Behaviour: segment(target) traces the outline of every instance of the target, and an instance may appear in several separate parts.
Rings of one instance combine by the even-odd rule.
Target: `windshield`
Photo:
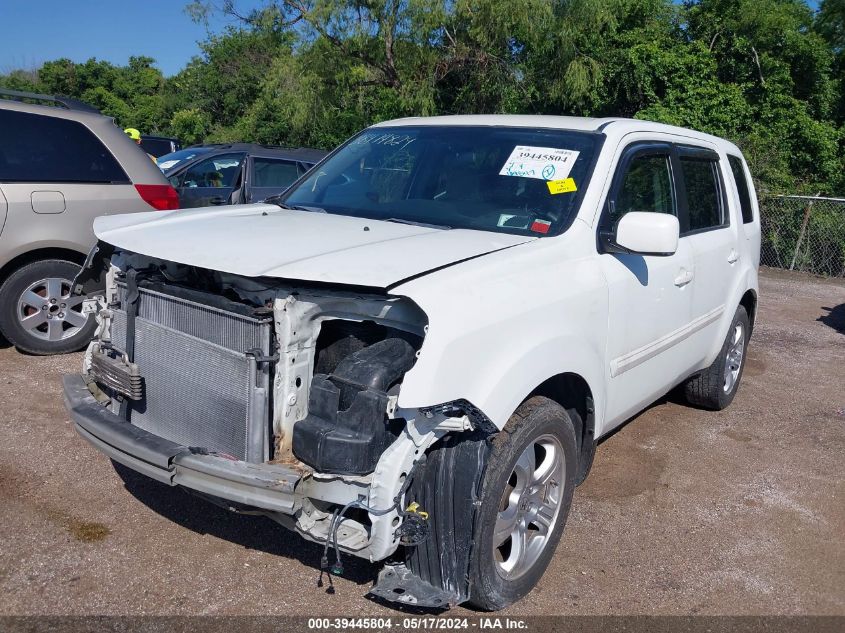
[[[190,160],[197,156],[211,151],[211,148],[189,148],[166,154],[157,158],[156,161],[160,169],[165,173]]]
[[[578,192],[586,187],[599,136],[593,133],[526,128],[435,126],[370,128],[350,141],[284,197],[284,204],[291,207],[318,208],[330,213],[454,228],[464,228],[533,235],[554,234],[568,227],[577,212]]]

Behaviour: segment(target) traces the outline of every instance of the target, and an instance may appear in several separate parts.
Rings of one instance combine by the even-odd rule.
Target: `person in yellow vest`
[[[126,128],[124,131],[128,136],[140,146],[141,144],[141,135],[138,129],[132,128]],[[147,154],[152,161],[157,164],[156,158],[148,153]]]

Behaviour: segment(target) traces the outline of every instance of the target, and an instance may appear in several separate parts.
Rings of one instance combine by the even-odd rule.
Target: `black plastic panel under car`
[[[329,473],[363,475],[373,471],[381,454],[397,437],[401,421],[387,419],[386,411],[388,398],[387,390],[401,378],[415,361],[415,351],[409,343],[399,338],[388,338],[346,356],[329,375],[319,374],[314,376],[309,396],[309,415],[294,425],[292,441],[293,452],[298,459],[320,472]]]
[[[370,593],[383,599],[421,607],[441,609],[465,602],[469,597],[468,574],[481,482],[489,453],[488,434],[482,431],[448,436],[434,446],[417,468],[405,499],[406,504],[417,502],[421,511],[428,512],[430,527],[428,537],[415,546],[405,546],[405,560],[385,568]]]
[[[113,246],[100,241],[89,252],[83,266],[72,283],[72,294],[77,295],[92,295],[104,291],[106,283],[106,275],[110,266],[110,261],[115,250]]]

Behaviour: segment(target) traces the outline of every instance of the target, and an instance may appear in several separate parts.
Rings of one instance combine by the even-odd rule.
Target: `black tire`
[[[684,395],[687,402],[692,405],[711,410],[722,410],[731,404],[738,390],[745,364],[748,343],[751,331],[749,318],[744,306],[739,306],[735,314],[727,335],[719,354],[711,366],[687,380],[684,386]],[[726,377],[726,367],[729,355],[733,346],[734,338],[737,327],[741,327],[743,335],[742,347],[742,354],[739,360],[737,375],[728,389]]]
[[[61,295],[69,290],[69,284],[80,269],[79,265],[63,260],[52,259],[32,262],[13,272],[0,287],[0,331],[6,339],[21,351],[37,355],[61,354],[79,350],[91,340],[96,326],[96,319],[90,316],[84,321],[81,315],[81,304],[78,303],[71,308],[62,308]],[[49,328],[47,323],[28,329],[22,323],[22,318],[27,316],[24,311],[30,311],[32,316],[38,314],[38,310],[27,306],[22,307],[18,305],[25,292],[34,284],[47,279],[62,280],[60,296],[52,306],[45,307],[45,314],[54,311],[50,316],[51,320],[56,319],[54,327],[61,338],[49,340]],[[72,317],[78,326],[64,320],[66,314],[62,310],[74,311]],[[48,291],[44,289],[45,297]]]
[[[521,405],[501,432],[494,437],[480,492],[480,506],[475,524],[469,570],[470,602],[478,608],[486,610],[502,609],[523,597],[535,586],[545,572],[561,537],[570,507],[577,474],[576,434],[570,417],[566,410],[550,399],[536,395]],[[537,440],[551,436],[558,441],[565,461],[562,470],[564,481],[557,482],[559,497],[556,517],[536,560],[518,577],[506,578],[501,570],[494,547],[494,532],[501,505],[513,480],[514,467],[524,451]],[[546,499],[551,493],[543,492]]]

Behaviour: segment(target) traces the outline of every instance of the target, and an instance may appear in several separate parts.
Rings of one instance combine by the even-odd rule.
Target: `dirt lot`
[[[767,270],[762,279],[762,305],[741,390],[731,408],[719,413],[697,411],[667,400],[656,404],[601,444],[590,479],[578,489],[562,544],[540,585],[508,614],[845,614],[845,284]],[[265,519],[232,515],[178,491],[126,473],[124,482],[108,460],[76,436],[61,403],[59,376],[78,369],[81,354],[55,358],[27,357],[1,342],[0,357],[0,614],[267,614],[334,615],[397,614],[363,597],[377,569],[363,562],[350,562],[334,596],[315,587],[320,550]]]

